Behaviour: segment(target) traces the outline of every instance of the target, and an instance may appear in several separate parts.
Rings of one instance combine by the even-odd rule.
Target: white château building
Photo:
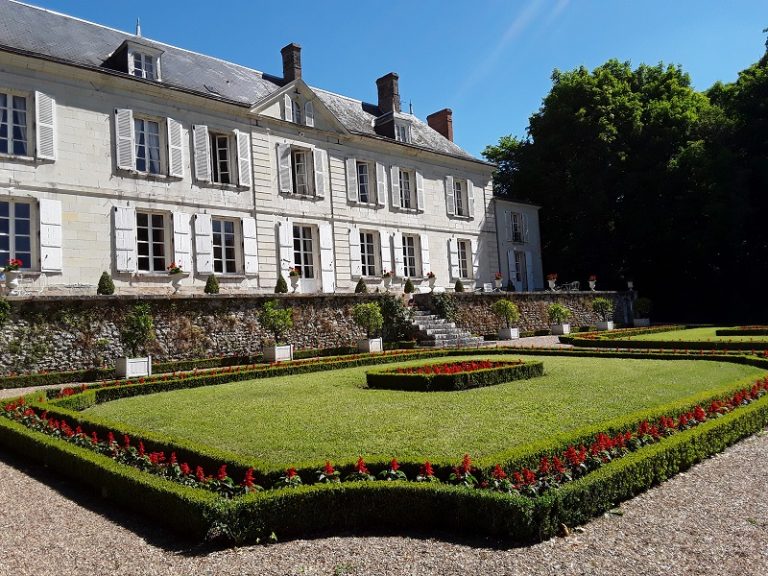
[[[410,277],[415,284],[426,284],[428,271],[437,276],[437,285],[451,287],[460,278],[469,289],[492,281],[497,270],[510,277],[506,239],[499,243],[491,180],[493,166],[468,154],[453,142],[452,113],[447,108],[429,116],[426,123],[401,110],[397,74],[391,73],[377,79],[378,103],[370,104],[307,85],[302,77],[301,48],[293,43],[282,49],[282,76],[275,76],[50,11],[9,0],[0,0],[0,268],[10,259],[21,259],[25,285],[43,290],[96,284],[103,270],[111,272],[120,293],[165,290],[169,283],[168,266],[174,262],[185,271],[184,291],[200,292],[208,276],[215,273],[225,291],[272,292],[279,274],[287,277],[292,267],[300,273],[300,292],[349,292],[361,277],[372,287],[381,284],[383,272],[395,271],[395,285]],[[540,285],[540,258],[536,209],[528,211],[528,275],[520,290]]]

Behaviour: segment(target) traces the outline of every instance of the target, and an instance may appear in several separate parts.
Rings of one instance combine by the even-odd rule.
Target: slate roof
[[[105,67],[105,61],[127,40],[137,40],[134,35],[51,11],[10,0],[0,0],[0,49],[53,60],[82,67],[112,72]],[[139,42],[162,49],[162,84],[175,88],[231,102],[238,105],[249,106],[280,89],[284,82],[282,78],[265,74],[256,70],[172,46],[142,37]],[[373,120],[382,114],[377,106],[311,87],[350,132],[380,138],[373,129]],[[411,116],[413,145],[440,153],[481,162],[417,118]]]

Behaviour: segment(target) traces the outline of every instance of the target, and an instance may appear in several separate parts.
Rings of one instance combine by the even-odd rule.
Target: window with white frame
[[[294,266],[302,278],[314,278],[314,247],[312,227],[303,225],[293,225],[294,256]]]
[[[233,168],[231,149],[232,149],[232,137],[228,134],[210,132],[211,173],[212,182],[223,184],[233,184],[235,180],[232,172]]]
[[[29,156],[27,106],[27,97],[0,92],[0,153],[21,156]]]
[[[150,80],[156,80],[158,79],[156,58],[148,54],[134,51],[129,54],[132,73],[133,76]]]
[[[418,263],[417,255],[418,253],[418,237],[414,235],[410,235],[404,234],[402,238],[403,262],[403,273],[406,278],[417,277]]]
[[[358,202],[365,203],[371,202],[373,197],[371,187],[371,173],[372,169],[370,163],[358,161],[356,166],[357,168]]]
[[[417,204],[415,194],[416,194],[415,185],[415,175],[413,171],[403,169],[399,169],[400,207],[406,209],[415,209]]]
[[[0,267],[4,266],[10,259],[17,259],[22,261],[21,269],[30,269],[32,265],[33,250],[32,252],[33,225],[32,214],[33,208],[31,203],[27,201],[3,200],[0,203]]]
[[[298,124],[302,124],[302,111],[301,106],[298,100],[294,99],[292,101],[292,110],[293,122]]]
[[[458,260],[459,274],[460,278],[469,278],[470,276],[469,272],[470,268],[471,250],[470,242],[467,240],[457,240],[458,256]]]
[[[211,221],[212,235],[213,263],[214,272],[222,274],[230,274],[238,272],[237,243],[237,224],[235,220],[212,218]]]
[[[361,253],[362,275],[365,276],[376,276],[377,272],[376,253],[377,253],[376,236],[373,232],[360,231],[360,247]]]
[[[468,189],[467,182],[464,180],[454,179],[454,191],[455,213],[458,216],[469,216],[470,214],[469,210]]]
[[[395,139],[400,142],[407,143],[411,143],[411,128],[409,123],[403,122],[399,122],[395,121]]]
[[[166,271],[166,257],[169,246],[166,240],[166,216],[161,213],[144,212],[136,211],[136,231],[138,263],[138,270],[142,272],[156,272],[160,273]]]
[[[161,138],[160,123],[156,121],[134,117],[134,126],[136,171],[148,174],[162,174],[161,157]]]
[[[295,194],[302,195],[308,195],[312,194],[312,177],[313,173],[311,165],[310,152],[303,149],[292,149],[291,154],[291,158],[293,181],[293,189]]]
[[[518,212],[511,212],[510,215],[511,222],[510,224],[511,228],[512,242],[518,243],[522,243],[525,241],[524,218],[523,214]]]

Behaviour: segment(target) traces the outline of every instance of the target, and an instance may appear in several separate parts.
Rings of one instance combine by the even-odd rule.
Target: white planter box
[[[284,345],[280,346],[265,346],[263,350],[263,356],[265,361],[270,362],[280,362],[293,360],[294,349],[294,345]]]
[[[551,333],[554,335],[565,335],[570,333],[570,324],[566,323],[567,324],[555,324],[551,325]]]
[[[510,340],[519,339],[519,328],[501,328],[498,333],[498,340]]]
[[[648,318],[634,318],[633,323],[634,327],[650,327],[650,319]]]
[[[131,378],[145,376],[150,376],[152,373],[152,363],[151,356],[134,358],[122,357],[117,359],[115,371],[118,378]]]
[[[597,322],[597,329],[600,331],[609,331],[614,329],[614,322],[612,321],[603,321],[605,322],[600,321],[602,322]]]
[[[358,341],[358,350],[362,352],[375,353],[379,353],[383,352],[383,338],[375,338],[373,339],[366,339]]]

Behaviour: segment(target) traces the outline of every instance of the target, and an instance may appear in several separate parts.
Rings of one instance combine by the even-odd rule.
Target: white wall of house
[[[500,271],[503,277],[503,286],[507,287],[510,280],[516,291],[529,291],[542,290],[544,286],[538,213],[539,207],[528,204],[506,200],[496,197],[494,201]]]

